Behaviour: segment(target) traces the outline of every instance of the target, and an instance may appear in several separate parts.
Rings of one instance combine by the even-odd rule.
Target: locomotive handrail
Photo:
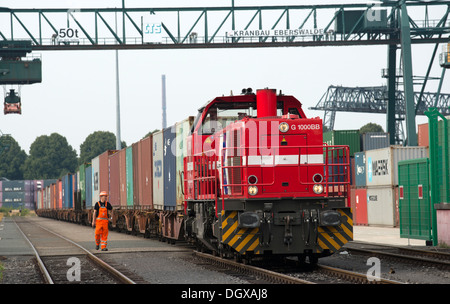
[[[324,188],[324,197],[341,197],[350,191],[348,188],[350,184],[349,173],[350,166],[349,149],[347,145],[324,145],[303,146],[274,146],[269,149],[272,151],[282,151],[286,149],[298,149],[298,157],[297,164],[277,164],[275,156],[283,156],[279,153],[271,154],[271,164],[266,163],[264,166],[281,167],[287,167],[298,166],[299,180],[299,185],[308,185],[321,184]],[[214,150],[204,151],[203,153],[195,154],[192,158],[194,173],[193,181],[196,183],[194,197],[198,199],[211,200],[215,200],[217,205],[218,191],[218,177],[222,180],[220,188],[220,195],[222,199],[222,207],[224,207],[224,198],[246,198],[244,190],[249,186],[248,181],[244,179],[239,183],[225,183],[224,174],[224,170],[239,169],[239,173],[241,180],[243,173],[254,165],[249,165],[248,156],[255,156],[253,155],[247,155],[247,151],[253,149],[257,151],[260,147],[243,147],[224,147],[223,150],[229,150],[233,149],[237,155],[223,155],[217,156]],[[318,183],[300,180],[300,169],[307,167],[317,167],[322,166],[324,170],[322,182]],[[322,150],[317,155],[323,155],[323,163],[301,163],[301,155],[308,155],[310,154],[300,153],[304,150]],[[275,184],[275,170],[272,170],[272,182],[258,183],[258,187],[271,186]],[[235,157],[240,157],[239,165],[228,165],[225,161]],[[225,194],[225,187],[241,187],[240,191],[231,191],[235,193]],[[337,170],[331,168],[343,168],[341,173],[329,173]]]

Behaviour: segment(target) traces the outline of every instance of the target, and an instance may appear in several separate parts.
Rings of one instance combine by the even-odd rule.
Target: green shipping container
[[[399,199],[400,236],[400,237],[413,239],[432,240],[432,212],[436,211],[431,207],[430,188],[430,180],[429,173],[430,163],[428,158],[422,158],[413,160],[401,161],[398,163]]]
[[[126,180],[127,206],[133,206],[133,153],[132,146],[126,148]]]
[[[356,153],[361,151],[360,144],[360,135],[359,130],[333,130],[335,131],[330,131],[323,134],[323,140],[325,144],[332,145],[348,145],[351,158]]]
[[[86,206],[86,174],[85,176],[86,168],[92,165],[89,163],[85,163],[79,166],[78,182],[78,186],[81,193],[81,202],[82,206]]]
[[[449,186],[450,188],[450,138],[446,138],[444,126],[444,121],[440,120],[438,122],[438,130],[437,139],[438,143],[437,150],[437,159],[438,169],[436,173],[437,177],[439,191],[439,195],[438,202],[443,203],[450,202],[450,197],[448,197],[450,193]],[[448,121],[447,126],[448,128],[447,137],[450,137],[450,121]],[[446,147],[448,151],[446,152]],[[449,154],[446,156],[447,153]]]

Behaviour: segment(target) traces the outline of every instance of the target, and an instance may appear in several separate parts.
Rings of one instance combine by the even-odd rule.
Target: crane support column
[[[397,46],[393,44],[388,46],[388,88],[387,86],[388,92],[387,110],[386,121],[387,131],[390,135],[390,144],[395,146],[396,136],[396,118],[395,120],[396,108],[396,56]]]
[[[406,7],[405,1],[402,1],[401,8],[401,43],[403,62],[403,72],[404,88],[406,111],[407,146],[417,146],[417,137],[415,125],[415,107],[414,92],[412,74],[412,65],[411,42],[411,37],[410,30],[409,19]]]

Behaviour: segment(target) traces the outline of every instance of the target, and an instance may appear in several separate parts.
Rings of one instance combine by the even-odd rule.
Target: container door
[[[164,145],[163,149],[164,164],[163,168],[164,182],[164,210],[174,210],[176,206],[176,159],[175,155],[176,151],[176,130],[175,126],[164,129]]]
[[[355,192],[355,217],[354,221],[356,225],[368,225],[367,206],[367,191],[364,187],[364,189],[356,189]]]
[[[405,161],[399,162],[398,168],[399,172],[399,191],[400,237],[405,238],[419,239],[428,240],[432,239],[432,212],[430,195],[429,166],[429,159],[419,159],[417,160]]]
[[[159,131],[153,134],[153,195],[153,204],[155,209],[162,210],[164,205],[164,187],[163,164],[164,161],[163,152],[164,145],[163,140],[163,131]]]

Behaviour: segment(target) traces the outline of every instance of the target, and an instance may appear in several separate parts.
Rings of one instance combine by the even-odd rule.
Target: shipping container
[[[405,238],[432,240],[432,212],[435,212],[431,205],[429,171],[430,167],[428,158],[414,160],[404,161],[399,162],[398,166],[399,178],[399,204],[400,226],[400,237]]]
[[[63,194],[62,186],[62,182],[61,180],[57,180],[58,194],[58,209],[62,209],[63,207],[63,198],[62,194]]]
[[[383,187],[367,187],[367,205],[368,225],[376,225],[394,227],[398,226],[399,222],[398,201],[396,201],[396,196],[395,192],[398,188],[390,185]]]
[[[153,133],[153,149],[152,153],[153,157],[153,204],[154,208],[158,210],[162,210],[164,206],[164,173],[163,175],[164,158],[163,149],[164,151],[163,131],[160,131]]]
[[[164,140],[163,155],[164,158],[163,163],[164,189],[164,210],[176,210],[176,179],[176,126],[172,126],[167,128],[163,132],[163,142]]]
[[[184,174],[183,176],[184,168],[184,164],[183,160],[187,153],[187,137],[189,136],[194,120],[192,116],[176,124],[176,210],[184,210],[184,194],[183,189],[184,185]]]
[[[83,208],[91,209],[92,207],[92,166],[88,166],[85,170],[85,197],[84,206]]]
[[[389,133],[379,132],[369,132],[361,135],[361,147],[363,151],[378,149],[385,148],[390,146],[390,138]]]
[[[89,206],[93,207],[98,200],[99,198],[100,190],[100,186],[99,182],[100,178],[100,156],[97,156],[91,160],[91,170],[92,178],[91,176],[92,186],[92,199],[89,205]],[[109,173],[108,174],[108,181],[109,179]],[[108,187],[108,192],[109,190],[109,185]],[[109,195],[111,195],[110,192]],[[109,159],[108,162],[109,164]],[[109,171],[109,167],[108,170]]]
[[[87,181],[86,170],[87,168],[91,167],[91,163],[85,163],[79,166],[79,179],[78,183],[80,192],[81,204],[82,208],[85,208],[82,206],[86,206],[87,197],[86,196]],[[91,178],[88,179],[91,180]]]
[[[359,225],[368,225],[367,203],[367,189],[363,188],[358,188],[356,189],[355,190],[355,206],[354,213],[355,215],[354,224]]]
[[[63,196],[62,195],[63,201],[63,209],[68,209],[73,208],[73,175],[71,174],[67,174],[63,176],[62,180],[62,184]],[[44,197],[47,193],[47,191],[44,191]],[[48,187],[44,187],[44,189],[48,189]],[[45,201],[45,196],[44,199]]]
[[[116,207],[120,206],[120,153],[114,153],[109,156],[109,201],[111,205]],[[99,201],[99,195],[93,201]],[[103,176],[102,168],[100,171],[100,175]],[[95,203],[92,204],[95,206]],[[106,190],[101,190],[104,191]]]
[[[5,191],[7,192],[3,192],[2,198],[2,202],[5,203],[11,204],[24,205],[25,203],[29,203],[29,204],[33,202],[34,196],[33,192],[17,191]]]
[[[133,180],[133,203],[136,208],[138,208],[141,204],[140,197],[139,192],[140,194],[140,185],[141,187],[140,177],[142,173],[141,170],[141,164],[142,166],[140,159],[141,141],[132,144],[132,148]]]
[[[2,186],[2,191],[5,192],[21,191],[21,192],[25,191],[25,181],[23,180],[16,180],[12,181],[3,181]]]
[[[149,208],[153,208],[153,165],[152,140],[152,136],[148,136],[140,141],[139,166],[140,170],[139,185],[139,201],[142,206]]]
[[[120,194],[120,206],[126,208],[127,206],[127,183],[126,162],[126,149],[121,149],[123,150],[118,151],[119,157],[119,169],[120,173],[119,176],[120,186],[119,190]]]
[[[132,207],[134,203],[133,202],[134,199],[133,194],[133,151],[132,146],[130,146],[125,149],[126,167],[126,202],[127,206]]]
[[[429,130],[428,123],[424,123],[426,124],[419,124],[418,127],[418,146],[424,146],[428,147],[429,145]]]
[[[365,152],[366,158],[366,182],[367,186],[398,186],[398,161],[422,158],[428,157],[428,148],[424,147],[410,147],[392,146],[384,149],[369,150]]]
[[[326,144],[331,145],[349,145],[350,156],[352,156],[356,153],[361,151],[360,144],[360,135],[359,130],[332,130],[334,131],[325,132],[323,135],[323,140]]]
[[[355,165],[354,169],[355,181],[355,186],[358,187],[365,187],[366,185],[366,161],[365,152],[357,152],[359,153],[355,153]]]
[[[99,202],[99,195],[101,191],[106,191],[111,197],[110,190],[110,167],[109,169],[110,156],[117,152],[114,150],[107,150],[98,156],[92,159],[91,163],[92,169],[92,199],[91,206],[93,207],[98,200]]]

